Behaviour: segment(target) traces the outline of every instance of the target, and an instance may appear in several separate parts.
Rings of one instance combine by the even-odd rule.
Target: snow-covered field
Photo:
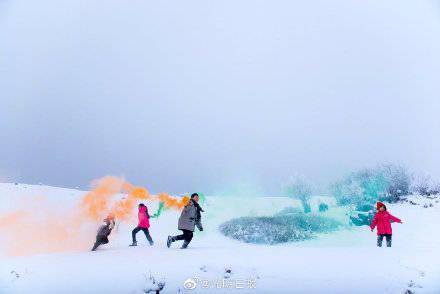
[[[94,242],[93,235],[83,250],[22,256],[7,256],[6,238],[0,229],[1,254],[0,271],[0,293],[141,293],[152,284],[150,276],[166,283],[163,293],[406,293],[440,293],[440,239],[438,226],[440,214],[440,199],[413,198],[417,204],[432,203],[433,207],[425,208],[421,205],[402,204],[388,205],[389,211],[403,220],[403,225],[394,224],[393,248],[376,248],[376,235],[366,227],[354,227],[303,242],[272,246],[245,244],[222,236],[217,229],[219,224],[234,217],[249,215],[270,215],[295,202],[287,198],[231,198],[207,197],[204,207],[206,212],[203,216],[204,232],[196,232],[188,250],[181,250],[176,243],[169,250],[164,243],[168,234],[177,234],[178,211],[166,211],[157,219],[151,220],[151,234],[156,244],[151,248],[140,231],[138,235],[138,247],[128,247],[131,240],[131,230],[136,224],[136,220],[119,224],[110,237],[110,243],[102,246],[95,252],[88,251]],[[50,204],[51,208],[62,212],[72,208],[85,191],[40,186],[0,184],[0,216],[9,211],[40,201]],[[191,278],[198,284],[194,290],[184,289],[184,282]],[[157,204],[150,206],[150,212],[154,211]],[[230,276],[224,272],[227,268],[231,270]],[[32,232],[34,238],[38,238],[38,232]]]

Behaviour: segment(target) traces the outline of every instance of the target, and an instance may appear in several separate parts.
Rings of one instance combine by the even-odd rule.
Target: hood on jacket
[[[377,211],[378,210],[382,207],[384,207],[386,212],[386,209],[387,211],[385,204],[381,202],[377,202],[376,207]]]

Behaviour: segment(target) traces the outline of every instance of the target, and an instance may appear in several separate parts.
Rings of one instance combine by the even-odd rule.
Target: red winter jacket
[[[378,211],[374,217],[374,218],[370,226],[372,230],[373,229],[377,226],[377,233],[378,235],[385,234],[392,234],[392,232],[391,221],[401,223],[401,221],[399,218],[395,217],[386,211]]]
[[[143,228],[149,228],[150,226],[149,220],[149,216],[147,211],[147,207],[145,206],[141,206],[139,207],[138,218],[139,220],[138,227]]]

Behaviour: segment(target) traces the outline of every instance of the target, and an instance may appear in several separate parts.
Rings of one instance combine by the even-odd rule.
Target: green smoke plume
[[[151,218],[158,218],[161,214],[164,209],[164,202],[160,202],[157,210],[154,214],[149,217]]]

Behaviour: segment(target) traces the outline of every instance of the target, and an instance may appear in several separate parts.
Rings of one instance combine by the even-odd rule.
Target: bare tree
[[[294,176],[296,177],[291,177],[287,186],[286,189],[287,196],[293,198],[300,200],[306,213],[310,212],[311,210],[309,202],[310,199],[312,194],[312,188],[311,184],[307,181],[306,181],[304,177],[300,176]]]

